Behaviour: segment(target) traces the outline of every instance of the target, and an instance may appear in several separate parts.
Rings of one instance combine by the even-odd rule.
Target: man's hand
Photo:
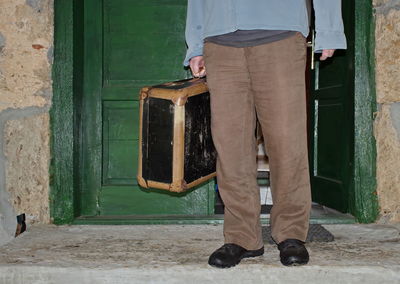
[[[189,63],[190,65],[191,70],[194,77],[202,77],[206,76],[206,71],[203,56],[196,56],[192,58],[191,58]]]
[[[326,49],[322,51],[322,56],[321,54],[320,60],[323,61],[327,59],[328,58],[332,57],[335,51],[335,49]]]

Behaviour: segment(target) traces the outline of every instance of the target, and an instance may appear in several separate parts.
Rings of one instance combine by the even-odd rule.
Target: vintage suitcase
[[[142,187],[168,190],[174,192],[182,192],[203,182],[215,176],[216,154],[211,135],[210,122],[210,98],[205,79],[189,79],[143,88],[140,93],[140,119],[138,181]]]

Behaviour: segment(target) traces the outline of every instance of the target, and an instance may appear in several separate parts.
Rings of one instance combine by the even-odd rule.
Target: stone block
[[[6,160],[6,188],[10,197],[10,201],[14,208],[17,214],[26,213],[28,223],[50,223],[49,210],[49,162],[50,158],[49,145],[49,114],[42,114],[17,120],[11,120],[7,122],[5,126],[4,149]]]
[[[390,104],[383,104],[375,122],[375,134],[377,146],[377,190],[379,201],[381,217],[380,222],[385,223],[400,222],[400,157],[400,141],[398,137],[397,132],[393,124]]]
[[[0,22],[0,30],[2,35],[7,41],[0,54],[0,64],[1,68],[0,85],[0,111],[11,108],[42,107],[51,104],[51,96],[35,96],[40,90],[51,89],[51,66],[48,57],[48,53],[53,44],[53,32],[54,28],[53,13],[53,0],[9,0],[7,1],[0,1],[0,9],[1,13]]]
[[[383,103],[396,102],[400,101],[400,24],[399,26],[400,18],[400,9],[393,9],[380,13],[376,14],[376,76],[377,98],[378,103]]]

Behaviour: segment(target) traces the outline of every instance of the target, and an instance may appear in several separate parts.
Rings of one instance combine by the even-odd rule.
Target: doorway
[[[56,223],[66,223],[76,220],[94,219],[125,220],[132,218],[139,220],[146,218],[154,220],[175,220],[193,217],[204,220],[213,219],[215,200],[215,187],[213,181],[179,197],[164,192],[148,191],[138,188],[134,178],[136,163],[131,162],[137,154],[137,103],[139,87],[189,77],[188,72],[182,68],[181,62],[185,52],[184,34],[186,3],[178,0],[152,0],[148,1],[108,0],[98,1],[92,0],[76,1],[71,5],[55,0],[56,25],[55,74],[55,89],[68,90],[67,96],[55,93],[52,112],[53,143],[53,167],[55,174],[52,180],[52,215]],[[352,74],[358,66],[354,52],[354,45],[362,43],[356,41],[354,31],[357,22],[355,18],[362,16],[368,22],[371,16],[364,2],[343,1],[345,11],[346,33],[350,32],[349,50],[335,57],[337,77],[345,78],[343,93],[351,93],[350,100],[338,102],[349,97],[334,98],[325,90],[338,87],[337,82],[330,81],[323,75],[331,72],[332,64],[318,66],[318,76],[313,74],[311,82],[320,84],[315,90],[311,108],[315,117],[310,120],[314,127],[311,162],[318,167],[313,172],[315,180],[313,198],[322,203],[331,201],[333,196],[339,199],[336,205],[327,204],[345,212],[357,212],[355,198],[357,191],[372,191],[354,182],[361,174],[354,175],[356,160],[354,134],[354,123],[358,118],[354,113],[354,94],[360,96],[357,82]],[[341,138],[354,143],[347,143],[340,149],[325,147],[338,139],[338,132]],[[67,179],[60,175],[66,172],[63,166],[68,159],[73,174]],[[327,163],[335,151],[342,151],[337,156],[346,157],[335,161],[334,165]],[[320,179],[341,185],[340,189],[321,183]],[[350,122],[348,128],[342,132],[338,130],[343,121]],[[336,123],[328,118],[335,112],[342,122]],[[71,73],[56,66],[74,66]],[[369,62],[369,54],[363,54],[362,62]],[[66,50],[68,58],[61,57],[60,52]],[[73,86],[68,85],[66,78],[72,78]],[[73,107],[65,109],[65,103],[73,103]],[[73,147],[63,141],[66,135]],[[60,102],[61,98],[71,98],[68,102]],[[329,187],[334,193],[322,193]],[[73,117],[74,124],[69,122],[68,117]],[[72,19],[73,27],[67,25]],[[157,66],[157,68],[146,68],[146,66]],[[64,33],[72,29],[72,34]],[[365,200],[371,204],[375,201]],[[325,195],[330,197],[324,201]]]

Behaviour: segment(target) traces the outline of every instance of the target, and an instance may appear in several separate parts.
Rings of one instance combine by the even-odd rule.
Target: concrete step
[[[0,283],[171,283],[209,283],[213,282],[228,283],[350,283],[400,283],[400,235],[397,226],[371,225],[324,225],[336,238],[334,242],[326,243],[311,242],[307,245],[312,259],[308,266],[285,268],[279,263],[279,252],[274,245],[265,244],[265,254],[261,257],[243,260],[238,266],[230,269],[217,269],[207,266],[208,255],[223,243],[222,225],[199,225],[105,226],[86,225],[80,226],[34,226],[11,242],[0,248]]]

